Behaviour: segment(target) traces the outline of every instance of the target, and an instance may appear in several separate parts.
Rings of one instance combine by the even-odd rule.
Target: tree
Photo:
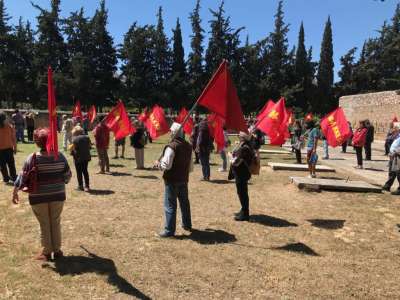
[[[204,84],[203,53],[204,49],[202,44],[204,39],[204,31],[201,26],[200,9],[200,0],[197,1],[195,8],[191,14],[189,18],[191,22],[192,29],[191,42],[191,52],[188,58],[188,69],[189,81],[191,88],[189,95],[192,104],[198,96],[199,96]]]
[[[14,46],[12,34],[11,32],[12,28],[7,22],[11,19],[8,15],[4,4],[4,0],[0,0],[0,93],[1,97],[0,100],[3,100],[9,103],[12,101],[12,92],[9,88],[10,78],[13,72],[12,67],[14,58],[13,57],[13,48]]]
[[[340,58],[340,62],[342,67],[338,74],[341,79],[337,85],[337,89],[339,89],[339,96],[348,95],[352,94],[357,92],[356,86],[356,82],[354,80],[355,58],[355,54],[358,48],[354,47],[348,51],[345,55]]]
[[[333,51],[332,30],[332,26],[331,21],[329,16],[325,26],[321,47],[320,58],[318,69],[317,80],[319,92],[319,102],[315,103],[314,110],[315,108],[316,112],[325,113],[337,105],[336,101],[333,97],[334,70]]]

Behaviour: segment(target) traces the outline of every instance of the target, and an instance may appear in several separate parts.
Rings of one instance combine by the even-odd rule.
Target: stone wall
[[[390,123],[395,115],[400,119],[400,90],[396,91],[389,91],[374,93],[345,96],[339,99],[339,104],[343,109],[347,118],[353,125],[353,126],[357,124],[359,120],[369,119],[374,125],[376,130],[377,138],[384,139],[388,130]]]

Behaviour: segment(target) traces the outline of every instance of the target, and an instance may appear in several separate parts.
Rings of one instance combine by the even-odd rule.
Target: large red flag
[[[146,121],[146,127],[149,132],[152,139],[155,139],[169,132],[169,128],[168,124],[166,120],[164,111],[160,106],[156,105],[157,106],[154,106],[152,111]]]
[[[122,101],[119,101],[117,105],[110,111],[103,121],[108,128],[113,132],[116,140],[121,139],[129,135],[134,133],[136,130],[131,121],[127,113],[124,105]]]
[[[285,99],[281,98],[271,109],[265,117],[258,123],[257,127],[265,133],[270,137],[270,143],[273,145],[282,145],[287,137],[287,131],[288,127],[287,125],[288,119],[288,115],[286,111],[285,104]]]
[[[224,124],[224,120],[219,116],[214,113],[214,114],[208,116],[208,122],[210,130],[210,134],[214,140],[217,146],[217,151],[219,152],[224,149],[225,145],[225,138],[223,130]]]
[[[204,106],[224,119],[226,128],[238,131],[248,132],[248,130],[241,108],[240,102],[237,93],[237,91],[228,68],[228,63],[224,60],[221,64],[204,90],[198,100],[198,104]]]
[[[145,123],[147,120],[149,116],[149,114],[147,108],[145,108],[145,110],[138,116],[138,120],[142,122],[143,123]]]
[[[266,104],[264,106],[260,112],[257,116],[256,118],[259,123],[270,111],[274,105],[275,104],[272,100],[268,100]]]
[[[189,117],[185,123],[183,127],[183,130],[187,135],[191,135],[192,131],[194,126],[192,117]],[[188,114],[188,111],[185,109],[187,108],[182,108],[180,112],[175,121],[180,124],[182,124]]]
[[[79,120],[83,120],[83,113],[82,115],[81,105],[79,100],[78,99],[75,103],[72,113],[73,118],[74,117],[77,117],[81,119]]]
[[[49,122],[49,134],[46,145],[46,149],[49,154],[52,153],[57,160],[58,157],[58,149],[57,126],[57,119],[56,106],[55,89],[53,81],[52,71],[51,67],[48,67],[48,100]]]
[[[88,118],[91,124],[95,121],[97,114],[95,105],[92,105],[89,109],[87,115]]]
[[[352,134],[349,125],[342,108],[339,107],[335,110],[323,118],[320,123],[321,129],[323,133],[327,140],[328,144],[332,147],[336,147],[343,144]]]

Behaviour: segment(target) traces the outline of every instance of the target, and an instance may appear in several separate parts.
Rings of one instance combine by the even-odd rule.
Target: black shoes
[[[385,185],[385,186],[382,187],[382,190],[385,191],[390,192],[390,187],[389,187]]]
[[[400,195],[400,190],[398,189],[395,191],[390,193],[393,195]]]
[[[182,228],[186,231],[192,232],[192,227],[186,226],[182,226]]]
[[[165,232],[162,232],[157,235],[161,238],[169,238],[174,237],[174,234]]]
[[[236,214],[236,216],[234,218],[235,221],[249,221],[250,217],[249,219],[249,212],[245,212],[241,211],[240,213]]]

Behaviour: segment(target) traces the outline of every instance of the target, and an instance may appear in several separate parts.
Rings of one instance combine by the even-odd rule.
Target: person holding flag
[[[136,165],[136,169],[140,170],[144,169],[144,149],[146,142],[145,131],[143,123],[137,120],[134,124],[136,128],[136,132],[130,137],[131,146],[134,148]]]
[[[182,217],[182,226],[184,230],[188,231],[192,230],[191,214],[190,205],[188,194],[188,189],[189,173],[193,170],[192,151],[192,146],[185,140],[182,126],[179,124],[174,122],[170,128],[172,139],[168,145],[164,149],[161,159],[155,162],[155,167],[163,171],[164,171],[163,176],[165,187],[164,203],[165,217],[165,229],[158,235],[162,238],[172,237],[175,235],[176,225],[177,199],[178,198]]]
[[[209,125],[207,119],[205,119],[200,123],[199,127],[199,131],[198,138],[196,144],[196,151],[199,155],[199,157],[202,168],[203,181],[210,181],[210,154],[213,149],[213,140],[211,136],[210,131]]]

